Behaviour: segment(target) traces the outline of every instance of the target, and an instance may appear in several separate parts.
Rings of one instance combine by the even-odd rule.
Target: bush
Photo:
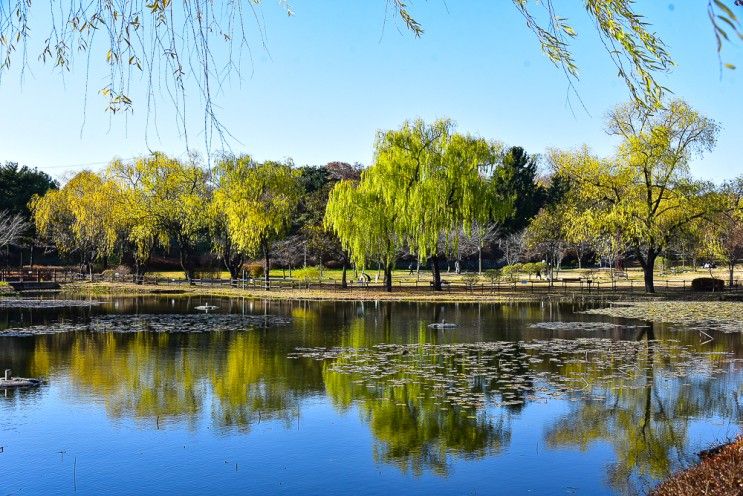
[[[221,270],[208,268],[194,272],[194,279],[205,280],[219,279],[221,276]]]
[[[710,277],[694,278],[691,284],[692,290],[696,291],[705,292],[713,292],[722,291],[724,288],[724,281],[720,279]]]
[[[529,279],[531,279],[531,276],[536,272],[534,263],[526,262],[528,263],[523,263],[522,267],[522,271],[528,275]]]
[[[467,272],[462,275],[462,279],[464,283],[468,289],[472,290],[475,285],[479,282],[480,276],[475,272]]]
[[[304,268],[294,270],[292,275],[296,279],[306,281],[320,281],[321,277],[321,269],[318,267],[309,266]]]
[[[263,264],[259,263],[248,263],[243,266],[243,268],[248,277],[255,279],[263,277],[264,273],[264,268]]]
[[[503,266],[502,273],[505,278],[509,280],[515,280],[518,276],[518,275],[523,269],[523,263],[515,263],[515,264]]]
[[[533,263],[533,265],[535,272],[538,272],[543,275],[546,275],[547,269],[548,266],[546,262],[542,261],[538,262]]]
[[[128,266],[124,265],[120,265],[113,268],[106,269],[101,273],[104,278],[110,278],[117,274],[120,276],[127,276],[131,274],[131,270]]]
[[[496,284],[495,283],[500,281],[503,275],[503,272],[501,268],[496,268],[494,269],[490,269],[485,271],[485,275],[490,279],[491,283],[492,284]]]

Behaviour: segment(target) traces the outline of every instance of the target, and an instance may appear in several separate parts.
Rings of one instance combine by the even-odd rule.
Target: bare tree
[[[522,255],[525,249],[525,231],[520,231],[507,235],[506,237],[498,239],[498,247],[503,253],[504,258],[507,265],[512,265],[517,262]]]
[[[478,258],[478,274],[482,274],[482,252],[484,247],[497,239],[500,231],[500,225],[497,223],[488,223],[482,224],[475,221],[469,233],[462,229],[459,230],[459,252],[460,256],[466,257],[477,254]]]
[[[14,215],[7,211],[0,211],[0,248],[8,246],[17,246],[23,239],[30,225],[23,215],[19,214]]]

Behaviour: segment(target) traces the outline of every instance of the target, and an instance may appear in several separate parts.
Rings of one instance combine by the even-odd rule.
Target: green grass
[[[688,283],[693,279],[699,277],[709,277],[709,270],[700,269],[695,271],[688,271],[676,273],[664,272],[659,270],[655,272],[656,284],[664,284],[667,280],[671,285],[680,284],[684,281]],[[611,272],[607,269],[582,269],[572,268],[560,270],[558,278],[571,278],[582,277],[601,282],[611,282]],[[411,275],[407,269],[393,271],[393,282],[414,285],[417,280],[419,284],[426,284],[433,279],[430,270],[421,270],[418,278],[415,272]],[[287,270],[273,269],[269,272],[272,278],[291,278],[297,280],[303,280],[302,269]],[[637,268],[625,269],[628,279],[620,279],[616,282],[621,285],[628,284],[631,280],[634,284],[643,283],[643,274],[641,269]],[[177,280],[185,280],[182,271],[155,271],[147,273],[149,277],[158,277]],[[322,281],[341,281],[342,273],[341,269],[322,269]],[[442,279],[455,283],[464,283],[464,273],[460,275],[442,270]],[[727,269],[719,268],[712,271],[713,276],[728,281]],[[515,276],[516,280],[527,280],[538,281],[537,276],[520,273]],[[490,278],[484,272],[476,282],[490,284]],[[353,270],[348,269],[346,278],[351,281],[357,278]],[[230,279],[229,271],[220,271],[218,276],[223,279]],[[377,276],[377,270],[366,270],[373,282]],[[741,271],[736,271],[735,278],[743,278]],[[384,276],[379,272],[379,283]],[[505,284],[506,278],[500,279]]]

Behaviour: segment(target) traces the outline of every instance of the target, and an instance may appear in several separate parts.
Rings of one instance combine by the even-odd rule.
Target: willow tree
[[[249,254],[237,248],[232,237],[225,209],[222,201],[223,197],[212,193],[207,210],[209,237],[214,251],[230,274],[230,278],[233,282],[240,277],[240,272],[246,259]],[[227,172],[232,169],[231,163],[237,160],[249,163],[253,160],[247,155],[238,158],[227,156],[223,157],[212,169],[212,178],[213,193],[223,187]]]
[[[40,237],[54,244],[61,254],[79,256],[81,263],[92,279],[92,263],[97,260],[103,260],[113,252],[118,236],[118,219],[112,206],[120,192],[116,184],[91,171],[84,171],[77,174],[59,190],[49,190],[42,196],[33,196],[30,206],[37,231]]]
[[[370,188],[379,196],[383,208],[394,215],[394,227],[397,234],[422,261],[430,260],[433,273],[433,288],[441,291],[440,257],[455,251],[460,229],[469,235],[475,222],[484,223],[494,217],[503,217],[507,212],[507,202],[497,195],[491,184],[498,180],[498,174],[493,174],[501,146],[483,139],[455,133],[451,120],[439,120],[429,125],[420,120],[405,122],[399,130],[380,132],[377,138],[374,163],[364,174],[361,181],[363,188]]]
[[[196,264],[196,244],[207,228],[208,173],[193,161],[184,163],[159,152],[126,163],[115,160],[109,168],[109,173],[122,187],[125,192],[123,202],[128,227],[128,239],[135,245],[135,255],[139,268],[146,262],[155,243],[169,249],[174,244],[178,247],[180,265],[188,282],[193,281]]]
[[[608,132],[622,138],[616,156],[605,160],[593,156],[585,149],[578,152],[553,152],[552,157],[560,175],[570,178],[574,193],[584,207],[577,217],[569,219],[570,223],[585,222],[609,233],[621,232],[643,268],[646,292],[654,292],[654,263],[659,254],[696,219],[700,219],[723,206],[714,201],[709,184],[694,179],[689,172],[689,161],[714,147],[719,126],[712,120],[700,114],[683,101],[677,100],[668,103],[664,108],[655,110],[632,104],[617,107],[608,115]]]
[[[266,291],[270,288],[270,251],[271,243],[283,235],[288,227],[302,193],[298,178],[298,172],[286,163],[273,162],[255,163],[247,157],[239,157],[233,160],[224,160],[221,165],[221,178],[219,186],[214,193],[215,201],[226,217],[226,223],[231,241],[239,251],[252,254],[261,253],[264,260],[264,278]]]
[[[397,212],[389,208],[380,194],[369,182],[366,178],[369,172],[365,171],[361,177],[361,181],[345,180],[339,181],[330,192],[325,215],[325,226],[337,235],[343,247],[350,255],[352,262],[363,268],[372,260],[380,261],[384,270],[384,283],[386,291],[392,292],[392,274],[398,254],[403,245],[397,230]]]

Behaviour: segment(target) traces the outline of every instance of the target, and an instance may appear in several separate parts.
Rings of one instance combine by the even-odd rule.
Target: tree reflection
[[[547,445],[554,448],[574,446],[584,452],[595,442],[608,442],[614,451],[615,461],[607,469],[607,480],[610,485],[625,494],[644,492],[651,484],[692,461],[685,458],[690,441],[689,434],[691,420],[715,416],[742,421],[743,417],[734,393],[740,376],[737,372],[721,376],[682,376],[667,369],[668,362],[660,364],[655,352],[653,326],[637,336],[647,340],[647,346],[638,355],[634,366],[642,372],[634,380],[616,384],[610,388],[594,388],[594,384],[590,384],[594,394],[572,404],[569,413],[556,421],[545,433]]]
[[[478,458],[497,453],[510,442],[510,428],[507,413],[502,413],[496,418],[470,408],[451,405],[443,406],[435,396],[433,381],[413,381],[403,372],[387,378],[371,387],[359,374],[345,374],[334,371],[328,362],[323,362],[323,377],[327,394],[335,406],[341,410],[348,410],[353,404],[357,405],[364,421],[368,423],[374,438],[373,454],[375,461],[395,465],[405,472],[411,471],[416,475],[421,475],[426,469],[443,476],[449,473],[449,457]],[[350,324],[349,331],[342,339],[342,346],[357,348],[372,344],[364,321],[360,319]],[[430,332],[424,323],[419,323],[417,345],[423,345],[430,341],[437,341],[436,333]],[[418,366],[431,366],[443,358],[427,356]],[[389,321],[384,317],[382,327],[385,334],[389,329]]]
[[[84,401],[101,398],[112,418],[133,418],[154,425],[168,420],[194,426],[205,416],[217,430],[247,432],[258,422],[271,421],[292,425],[308,396],[325,394],[337,411],[357,411],[373,436],[372,455],[377,462],[394,465],[404,472],[449,474],[453,458],[476,459],[499,453],[511,442],[511,426],[532,400],[548,401],[554,397],[571,400],[569,413],[549,424],[545,437],[549,447],[576,447],[584,451],[598,441],[610,444],[616,461],[607,469],[609,483],[625,493],[635,490],[642,481],[655,481],[686,461],[693,420],[715,416],[732,421],[743,421],[735,393],[741,374],[734,370],[722,375],[699,374],[684,368],[685,352],[654,344],[657,337],[668,343],[679,339],[678,349],[712,352],[740,348],[739,336],[720,336],[702,347],[694,333],[670,335],[665,327],[618,330],[596,335],[612,342],[633,337],[642,343],[612,355],[598,344],[583,356],[553,337],[576,337],[563,330],[557,334],[526,327],[529,322],[546,318],[563,318],[560,305],[446,306],[414,304],[284,302],[279,309],[249,302],[249,312],[290,314],[294,320],[291,328],[189,334],[144,332],[129,334],[77,332],[12,341],[0,354],[19,372],[33,376],[65,378]],[[286,357],[299,346],[374,351],[379,342],[386,345],[377,355],[394,374],[376,378],[353,372],[354,361],[364,354],[342,353],[331,360]],[[448,333],[427,328],[429,322],[443,318],[463,323],[457,331]],[[499,348],[484,349],[481,342],[504,343]],[[707,354],[702,359],[714,364],[719,355]],[[134,301],[140,310],[152,303]],[[450,346],[463,346],[455,352],[446,350]]]

